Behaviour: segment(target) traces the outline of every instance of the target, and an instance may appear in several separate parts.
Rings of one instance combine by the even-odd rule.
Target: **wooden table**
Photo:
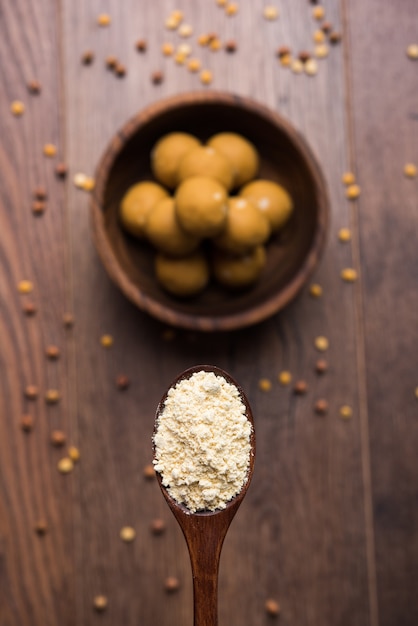
[[[156,404],[170,381],[186,367],[207,361],[228,370],[247,391],[256,419],[258,456],[253,484],[226,540],[220,571],[220,624],[271,624],[264,605],[269,597],[281,603],[280,626],[414,626],[418,623],[417,578],[418,573],[417,258],[417,179],[408,179],[403,172],[406,162],[418,163],[418,62],[406,57],[407,45],[418,41],[415,1],[345,0],[325,3],[326,17],[343,36],[318,63],[317,76],[297,75],[276,58],[277,47],[288,44],[294,53],[313,49],[312,36],[319,25],[307,0],[277,2],[281,16],[272,22],[263,18],[263,1],[241,1],[238,14],[229,16],[212,0],[170,2],[9,0],[2,3],[0,25],[1,80],[0,155],[1,212],[0,337],[0,626],[167,625],[192,624],[191,574],[184,540],[154,481],[144,478],[143,469],[151,460],[151,435]],[[213,71],[213,88],[251,96],[282,113],[304,134],[323,166],[332,201],[332,221],[325,255],[313,279],[323,287],[323,297],[313,299],[308,288],[283,312],[251,329],[215,336],[168,330],[133,307],[108,280],[90,241],[89,194],[73,185],[76,172],[93,175],[100,155],[119,126],[142,107],[170,94],[204,88],[198,77],[160,52],[164,41],[191,42],[195,54]],[[64,430],[68,444],[78,447],[82,456],[69,475],[57,472],[57,463],[67,452],[50,444],[51,431]],[[236,53],[212,52],[197,45],[196,35],[210,31],[237,43]],[[187,41],[163,25],[173,8],[180,8],[195,32]],[[299,397],[276,379],[283,369],[308,382],[308,394]],[[347,201],[341,176],[352,170],[362,191],[357,201]],[[43,216],[32,216],[33,191],[41,184],[48,192]],[[106,55],[115,55],[128,69],[121,79],[105,68]],[[121,542],[118,532],[126,525],[137,530],[134,543]],[[326,355],[316,352],[313,339],[324,334],[330,341]],[[353,266],[359,274],[356,283],[342,282],[340,271]],[[166,521],[166,533],[153,535],[149,526],[156,517]],[[329,403],[328,415],[318,417],[312,407],[321,397]],[[100,594],[108,597],[108,609],[99,615],[92,602]],[[166,576],[177,576],[181,585],[177,593],[165,591]],[[316,359],[326,357],[330,369],[320,377],[314,370]],[[23,397],[26,385],[37,385],[40,396],[31,402]],[[114,379],[124,373],[132,383],[126,391],[117,390]],[[23,279],[33,282],[33,293],[20,295],[16,286]],[[342,226],[352,229],[352,241],[341,244],[337,235]],[[34,418],[33,432],[22,432],[21,419],[27,413]],[[26,110],[21,117],[12,116],[10,104],[22,100]],[[46,404],[46,390],[59,389],[60,403]],[[69,165],[66,179],[57,178],[54,167],[61,161]],[[60,347],[59,360],[44,357],[48,344]],[[99,340],[106,332],[115,338],[111,349],[103,349]],[[96,25],[100,11],[112,16],[109,27]],[[27,82],[40,81],[41,94],[28,93]],[[42,153],[47,142],[58,147],[53,159]],[[165,78],[159,86],[152,83],[151,73],[162,70]],[[64,328],[63,313],[74,314],[74,328]],[[261,377],[273,381],[269,393],[258,389]],[[95,54],[91,66],[80,61],[87,49]],[[352,418],[341,419],[340,406],[352,407]],[[139,54],[134,43],[144,37],[148,50]],[[28,302],[37,305],[32,317],[22,312]],[[48,526],[42,537],[33,530],[40,521]]]

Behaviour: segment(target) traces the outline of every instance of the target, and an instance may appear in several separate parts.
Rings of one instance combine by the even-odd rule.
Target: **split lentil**
[[[315,44],[323,43],[325,40],[325,34],[323,30],[324,29],[320,30],[316,30],[313,35],[313,40]]]
[[[37,309],[34,303],[32,302],[28,302],[24,304],[22,308],[24,314],[28,316],[32,316],[36,314],[37,310]]]
[[[194,73],[199,71],[201,67],[201,63],[199,59],[195,58],[193,58],[188,61],[188,65],[187,66],[189,71]]]
[[[163,55],[166,56],[170,56],[172,55],[174,51],[174,47],[172,43],[167,42],[163,44],[161,50]]]
[[[144,478],[149,479],[154,479],[155,477],[155,470],[153,465],[151,464],[147,464],[143,469],[143,474]]]
[[[217,51],[221,49],[222,45],[221,40],[218,38],[213,38],[209,43],[209,49],[212,51]]]
[[[151,526],[151,530],[153,534],[158,535],[162,534],[165,531],[166,527],[165,521],[159,518],[156,518],[152,521]]]
[[[227,4],[225,8],[225,12],[227,16],[231,16],[235,15],[238,11],[238,7],[239,8],[237,3],[229,3],[231,4]]]
[[[325,11],[324,7],[320,6],[313,7],[312,14],[315,20],[322,20],[325,16]]]
[[[209,70],[203,70],[200,74],[200,80],[202,84],[207,85],[211,84],[213,79],[213,76],[211,71]]]

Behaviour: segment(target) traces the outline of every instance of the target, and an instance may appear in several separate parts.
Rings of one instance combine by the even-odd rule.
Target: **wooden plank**
[[[418,523],[417,488],[417,453],[418,436],[416,399],[417,343],[416,313],[418,309],[417,274],[417,182],[403,175],[404,165],[408,162],[418,163],[417,149],[418,129],[416,97],[418,87],[416,62],[407,58],[406,47],[417,41],[416,6],[412,1],[396,6],[371,1],[347,3],[347,15],[350,27],[350,75],[352,87],[352,121],[355,152],[353,160],[363,192],[358,202],[359,244],[363,283],[363,328],[366,344],[364,367],[367,382],[377,579],[380,624],[416,624],[418,620],[415,583],[418,560],[418,544],[416,529]]]
[[[49,442],[51,430],[62,429],[67,435],[69,443],[76,443],[76,425],[72,408],[71,338],[61,322],[68,303],[67,284],[68,280],[65,200],[65,183],[54,175],[55,163],[65,158],[62,129],[59,72],[59,44],[55,3],[41,1],[32,6],[19,1],[2,5],[0,29],[0,75],[2,86],[0,132],[0,188],[1,271],[0,276],[0,398],[0,623],[5,626],[40,624],[47,626],[73,624],[76,615],[73,522],[77,510],[73,500],[77,475],[65,477],[57,473],[56,464],[64,452],[53,448]],[[42,185],[48,193],[45,214],[36,218],[31,211],[34,189]],[[47,406],[43,397],[48,389],[58,389],[62,397],[59,405]],[[62,356],[56,361],[47,361],[44,348],[52,344],[59,347]],[[17,292],[17,283],[24,279],[33,282],[33,293],[24,296]],[[12,117],[9,104],[16,100],[23,102],[26,109],[22,117]],[[40,396],[34,401],[25,400],[24,393],[26,385],[37,385]],[[20,422],[24,414],[30,414],[34,421],[33,432],[22,432]],[[56,159],[43,156],[43,145],[53,143],[59,150]],[[21,309],[31,301],[37,306],[37,313],[32,317],[25,316]],[[37,95],[30,94],[26,85],[33,80],[39,81],[42,91]],[[45,536],[36,536],[35,527],[39,520],[45,522],[48,528]]]
[[[313,301],[306,290],[288,310],[256,328],[223,336],[206,336],[178,331],[172,341],[162,339],[163,327],[134,309],[107,280],[89,240],[88,196],[71,186],[69,195],[79,415],[79,429],[82,452],[80,498],[82,513],[78,533],[83,559],[78,572],[78,591],[86,623],[93,623],[91,608],[93,596],[100,592],[109,596],[109,620],[127,625],[156,621],[173,626],[192,622],[191,580],[187,553],[182,536],[167,512],[155,484],[144,481],[141,468],[150,460],[154,408],[167,385],[185,367],[208,361],[230,371],[248,392],[257,419],[258,455],[254,484],[227,537],[221,565],[220,623],[263,623],[265,598],[277,597],[282,605],[282,624],[370,623],[364,504],[372,495],[363,487],[362,441],[357,384],[357,351],[363,349],[356,336],[356,297],[352,286],[341,283],[339,269],[352,264],[351,249],[337,242],[338,227],[352,225],[352,207],[347,204],[339,178],[347,167],[344,62],[341,46],[332,49],[316,77],[298,76],[279,66],[274,52],[280,44],[289,44],[295,51],[312,48],[311,35],[317,26],[306,3],[288,3],[277,22],[265,22],[258,2],[241,3],[238,15],[228,18],[215,3],[182,2],[186,22],[193,24],[194,35],[213,29],[223,40],[234,38],[239,48],[234,55],[198,49],[199,55],[214,74],[213,87],[252,96],[286,115],[306,136],[321,161],[330,189],[333,212],[329,245],[316,278],[324,287],[324,298]],[[160,54],[163,41],[180,42],[179,36],[164,29],[164,20],[172,8],[171,3],[125,3],[108,2],[111,26],[100,29],[95,22],[102,5],[78,1],[63,6],[68,152],[72,172],[93,173],[101,153],[119,126],[139,109],[165,95],[202,88],[197,77]],[[312,343],[317,335],[328,336],[330,372],[319,378],[312,369],[318,355]],[[289,388],[280,388],[275,377],[283,369],[290,369],[294,377],[308,380],[309,394],[296,398]],[[114,53],[127,67],[127,77],[118,79],[104,68],[104,58]],[[167,520],[167,533],[161,537],[149,536],[148,524],[155,515]],[[138,535],[133,545],[123,545],[117,535],[124,524],[134,525]],[[326,397],[331,408],[325,418],[314,417],[312,405],[318,397]],[[164,593],[164,577],[170,574],[178,576],[183,586],[177,594]],[[115,389],[114,377],[123,371],[132,379],[131,388],[122,394]],[[337,416],[341,404],[351,404],[355,417],[346,423]],[[273,390],[265,394],[258,390],[258,379],[265,376],[272,378]],[[102,333],[111,333],[116,341],[107,353],[99,344]],[[81,66],[80,55],[89,48],[96,54],[92,66]],[[161,68],[166,78],[160,86],[151,85],[150,74]],[[133,46],[139,37],[148,39],[148,51],[140,56]],[[341,19],[337,5],[329,6],[329,19],[340,27]]]

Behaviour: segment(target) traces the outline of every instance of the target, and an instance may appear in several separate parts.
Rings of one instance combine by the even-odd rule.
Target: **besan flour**
[[[250,439],[252,426],[246,415],[246,408],[235,385],[229,383],[223,377],[212,372],[200,371],[187,378],[182,380],[170,389],[157,421],[154,439],[155,452],[154,465],[155,469],[162,476],[162,483],[176,502],[183,504],[191,511],[223,509],[230,500],[240,492],[247,479],[250,461],[251,447]]]

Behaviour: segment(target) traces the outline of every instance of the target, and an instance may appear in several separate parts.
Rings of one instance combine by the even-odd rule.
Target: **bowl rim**
[[[281,310],[295,298],[313,272],[324,250],[329,223],[330,205],[327,185],[318,161],[311,148],[301,133],[282,115],[250,97],[223,91],[209,90],[199,90],[169,96],[148,105],[133,116],[116,132],[102,155],[96,169],[95,184],[90,203],[90,219],[94,244],[101,260],[110,278],[121,290],[124,294],[142,310],[169,325],[192,330],[209,331],[230,331],[256,324],[270,317]],[[131,281],[120,265],[107,236],[104,221],[104,213],[102,209],[108,176],[113,165],[128,140],[147,122],[171,109],[181,108],[185,105],[205,104],[218,103],[230,106],[239,106],[260,116],[280,129],[291,141],[302,156],[311,175],[316,189],[318,217],[315,231],[310,248],[303,262],[291,279],[278,293],[272,295],[266,300],[246,310],[213,317],[209,315],[191,314],[173,310],[142,291],[140,287]]]

